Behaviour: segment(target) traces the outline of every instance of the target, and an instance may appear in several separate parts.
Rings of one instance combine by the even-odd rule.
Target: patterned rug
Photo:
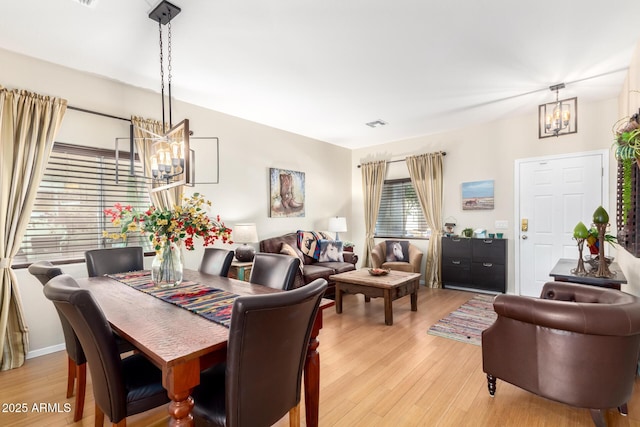
[[[429,328],[428,334],[451,339],[476,345],[481,345],[481,332],[492,325],[497,316],[493,310],[493,300],[496,296],[483,294],[481,295],[476,295],[456,310]]]
[[[156,287],[152,281],[150,270],[107,275],[111,278],[140,291],[151,295],[169,303],[176,305],[224,326],[229,327],[233,303],[238,295],[192,281],[184,281],[175,287],[163,288]]]

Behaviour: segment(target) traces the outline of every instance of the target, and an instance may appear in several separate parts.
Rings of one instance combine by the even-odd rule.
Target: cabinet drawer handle
[[[456,265],[460,265],[461,263],[461,261],[457,260],[452,260],[452,262],[451,260],[452,264]]]
[[[483,263],[483,266],[486,267],[491,267],[494,265],[491,263]]]
[[[482,241],[486,244],[492,244],[493,242],[493,240],[491,239],[486,239]]]
[[[454,242],[459,242],[462,240],[459,238],[452,238],[450,239]]]

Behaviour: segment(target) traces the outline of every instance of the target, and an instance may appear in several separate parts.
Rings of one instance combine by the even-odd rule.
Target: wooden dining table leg
[[[163,373],[163,385],[168,392],[168,395],[171,400],[168,410],[170,416],[169,425],[175,427],[189,426],[190,427],[194,426],[194,421],[191,413],[194,403],[191,393],[192,389],[199,384],[200,374],[200,364],[198,359],[189,361],[167,368]]]
[[[319,342],[317,338],[322,327],[323,323],[323,311],[321,308],[318,313],[314,322],[310,338],[304,370],[304,387],[305,407],[306,425],[309,427],[318,427],[319,411],[320,377],[320,356],[318,350]]]

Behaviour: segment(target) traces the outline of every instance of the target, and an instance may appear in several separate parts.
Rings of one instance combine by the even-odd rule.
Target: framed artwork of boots
[[[270,217],[305,217],[305,173],[303,172],[274,168],[270,168]]]

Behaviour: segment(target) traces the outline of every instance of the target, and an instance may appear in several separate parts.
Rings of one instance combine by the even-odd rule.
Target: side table
[[[569,259],[560,259],[549,274],[556,281],[569,282],[602,287],[611,288],[619,290],[621,289],[621,284],[626,284],[627,282],[626,278],[618,265],[614,262],[609,265],[610,271],[615,273],[614,278],[600,278],[592,276],[578,276],[572,273],[571,274],[571,269],[575,268],[577,264],[577,260]],[[591,272],[591,267],[588,265],[584,265],[588,272]]]
[[[242,262],[235,260],[231,264],[228,275],[228,277],[248,282],[250,278],[253,262]]]

